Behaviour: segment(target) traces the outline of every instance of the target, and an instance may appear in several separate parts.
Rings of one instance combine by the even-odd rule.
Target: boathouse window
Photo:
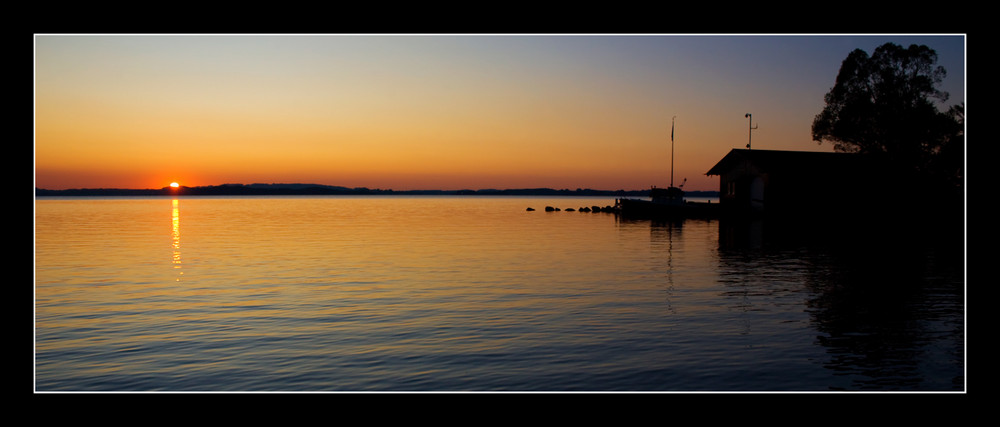
[[[732,196],[730,195],[735,195],[736,182],[730,181],[727,184],[726,194]]]

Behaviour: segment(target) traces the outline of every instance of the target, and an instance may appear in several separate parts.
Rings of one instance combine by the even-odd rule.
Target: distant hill
[[[254,184],[226,184],[209,186],[151,189],[81,189],[51,190],[36,188],[35,195],[43,197],[68,196],[152,196],[187,195],[232,196],[273,195],[473,195],[496,196],[575,196],[582,197],[597,196],[620,197],[641,197],[648,196],[650,190],[625,190],[561,189],[541,188],[519,189],[406,190],[396,191],[389,189],[371,189],[363,187],[352,188],[317,184],[297,183],[282,183],[270,184],[256,183]],[[690,191],[685,194],[689,197],[718,197],[718,191]]]

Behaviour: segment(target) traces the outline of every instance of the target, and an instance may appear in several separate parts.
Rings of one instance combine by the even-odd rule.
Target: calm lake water
[[[915,230],[906,238],[866,234],[851,244],[818,242],[758,224],[735,225],[716,220],[661,222],[624,219],[609,213],[544,212],[546,204],[562,208],[614,204],[609,198],[509,197],[154,197],[146,198],[38,198],[35,205],[35,391],[903,391],[965,391],[964,256],[962,238],[936,237],[936,227]]]

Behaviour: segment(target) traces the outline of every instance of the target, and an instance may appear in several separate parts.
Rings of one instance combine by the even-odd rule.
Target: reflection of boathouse
[[[872,185],[880,181],[873,179],[873,169],[865,166],[859,155],[843,153],[733,149],[713,167],[706,174],[720,176],[720,205],[726,212],[773,214],[820,213],[832,213],[850,207],[856,207],[859,200],[859,192],[873,190]]]

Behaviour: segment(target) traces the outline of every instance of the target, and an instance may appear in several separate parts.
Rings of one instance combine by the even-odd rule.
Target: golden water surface
[[[904,350],[946,347],[950,350],[892,363],[885,371],[908,380],[883,384],[862,358],[842,357],[867,351],[826,320],[838,310],[828,305],[831,276],[842,268],[828,254],[797,249],[772,253],[755,249],[727,250],[720,242],[719,221],[693,220],[671,223],[626,220],[611,214],[574,212],[565,209],[614,203],[606,199],[503,197],[190,197],[182,198],[58,198],[36,200],[35,269],[36,389],[48,390],[311,390],[815,390],[875,388],[954,389],[962,370],[958,314],[925,316]],[[858,331],[864,338],[899,332],[878,324]],[[942,336],[928,345],[927,330]],[[546,204],[564,209],[545,213]]]

